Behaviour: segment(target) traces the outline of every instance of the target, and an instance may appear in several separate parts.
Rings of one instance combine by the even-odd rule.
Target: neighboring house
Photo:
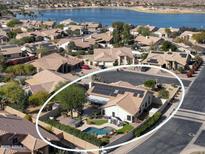
[[[0,153],[5,154],[49,154],[49,145],[42,140],[37,133],[36,129],[34,124],[27,120],[20,118],[16,116],[7,114],[0,115]],[[55,143],[59,142],[59,138],[54,135],[46,131],[40,127],[39,128],[41,133],[44,138],[50,142]]]
[[[101,66],[110,67],[116,65],[122,65],[133,64],[135,63],[135,59],[133,55],[132,50],[131,48],[123,47],[119,48],[112,48],[98,49],[94,49],[94,55],[93,64],[97,66]]]
[[[91,22],[86,22],[81,24],[81,25],[85,26],[86,29],[90,32],[96,32],[99,27],[100,29],[101,25],[102,24]]]
[[[144,89],[136,87],[129,83],[120,81],[118,82],[109,84],[105,83],[95,82],[91,83],[90,88],[87,92],[88,94],[88,99],[90,102],[101,106],[102,112],[103,115],[110,118],[117,118],[123,121],[131,122],[131,123],[135,122],[140,115],[152,104],[152,99],[153,95],[148,91]]]
[[[139,34],[138,31],[140,27],[143,27],[148,28],[150,32],[153,32],[157,30],[157,27],[148,25],[143,26],[141,25],[138,26],[130,30],[130,33],[135,36],[137,36]]]
[[[154,46],[159,44],[164,40],[158,37],[150,36],[145,36],[139,35],[141,36],[137,36],[135,39],[135,40],[139,45],[144,46]]]
[[[83,63],[84,62],[80,59],[72,56],[67,55],[69,56],[64,57],[59,54],[55,53],[53,53],[38,59],[31,63],[33,65],[37,68],[38,71],[45,70],[45,69],[58,72],[61,73],[68,73],[75,70],[80,68],[80,67]]]
[[[185,52],[150,52],[147,57],[143,62],[144,64],[148,64],[152,65],[161,66],[161,67],[173,70],[177,70],[179,67],[186,68],[188,66],[191,59],[191,55]]]
[[[24,27],[28,27],[29,28],[34,27],[38,27],[45,26],[47,28],[53,28],[56,22],[52,21],[43,21],[29,20],[21,20],[23,28]]]
[[[85,37],[66,38],[60,39],[59,38],[59,42],[56,44],[60,47],[59,48],[65,49],[63,50],[67,50],[67,47],[70,42],[74,42],[76,46],[77,47],[84,50],[87,50],[93,46],[93,45],[98,44],[103,47],[110,47],[111,45],[110,43],[112,39],[112,36],[110,32],[106,32],[104,33],[97,33],[91,34],[88,38],[87,36]]]
[[[27,53],[22,51],[21,48],[21,47],[14,45],[6,45],[4,46],[0,46],[0,54],[4,56],[6,60],[6,61],[8,64],[12,64],[23,63],[34,59],[36,57],[28,55]]]
[[[162,37],[168,38],[169,37],[167,32],[166,31],[167,28],[160,28],[158,30],[154,32],[154,34],[161,38],[164,38]],[[180,30],[177,28],[168,28],[170,31],[171,32],[177,32]]]
[[[192,36],[195,34],[199,34],[200,32],[184,31],[179,37],[194,43],[197,41],[193,40]]]
[[[58,50],[57,46],[50,42],[35,42],[37,43],[33,43],[27,44],[21,49],[31,55],[35,54],[34,55],[37,53],[37,50],[43,48],[49,53],[57,52]]]
[[[29,79],[25,81],[29,86],[32,93],[35,93],[39,91],[47,91],[49,93],[53,92],[60,83],[64,83],[66,82],[66,78],[65,80],[64,78],[60,76],[56,73],[52,71],[46,70],[44,70],[32,76],[31,79]]]
[[[33,36],[38,37],[44,37],[44,40],[53,40],[58,39],[64,36],[63,31],[59,29],[50,29],[48,30],[38,31],[28,32],[17,34],[16,39],[21,39],[25,37],[29,37]]]

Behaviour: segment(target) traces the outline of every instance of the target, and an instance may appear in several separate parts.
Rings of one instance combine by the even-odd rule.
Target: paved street
[[[177,116],[169,121],[168,123],[159,130],[150,138],[142,144],[130,151],[129,154],[142,154],[140,153],[147,154],[160,154],[165,153],[176,154],[181,152],[189,143],[193,138],[194,137],[190,134],[195,134],[199,131],[201,124],[202,126],[203,119],[199,119],[199,117],[204,115],[205,109],[205,97],[204,95],[205,93],[203,89],[205,89],[205,75],[204,77],[205,72],[205,68],[204,66],[198,77],[194,82],[187,93],[180,111],[178,112],[184,112],[184,114],[180,113],[177,113]],[[200,144],[198,145],[204,146],[205,140],[204,136],[204,132],[202,132],[197,139],[195,143],[196,144]],[[192,117],[188,116],[192,114],[198,114],[198,116]]]
[[[139,73],[130,72],[120,71],[119,72],[115,71],[108,71],[110,72],[105,72],[97,75],[101,77],[101,80],[107,83],[120,81],[125,81],[129,82],[134,85],[144,84],[144,81],[152,79],[153,81],[153,79],[157,80],[162,83],[177,84],[179,84],[178,80],[174,78],[151,75]],[[188,87],[191,82],[191,81],[186,80],[182,80],[185,87]]]
[[[191,140],[194,137],[188,134],[192,133],[194,134],[197,132],[201,125],[201,123],[197,122],[187,121],[189,120],[177,119],[173,118],[164,126],[149,139],[135,149],[128,153],[131,154],[164,154],[162,153],[171,154],[176,154],[180,152]]]

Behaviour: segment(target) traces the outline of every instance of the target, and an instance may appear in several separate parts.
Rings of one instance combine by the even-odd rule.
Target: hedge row
[[[107,142],[103,141],[102,140],[97,138],[96,136],[83,132],[80,130],[73,127],[67,125],[61,124],[57,121],[53,120],[46,120],[45,122],[61,130],[73,135],[86,141],[97,146],[102,146],[107,144]]]
[[[156,124],[156,122],[160,119],[161,115],[161,113],[160,112],[156,112],[153,116],[149,118],[140,126],[134,129],[134,131],[133,131],[135,136],[138,137],[142,135],[147,131],[155,124]]]

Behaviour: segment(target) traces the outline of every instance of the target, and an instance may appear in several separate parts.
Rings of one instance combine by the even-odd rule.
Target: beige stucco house
[[[93,103],[100,105],[102,110],[102,114],[106,117],[111,118],[117,117],[118,119],[132,123],[136,121],[136,120],[152,103],[152,99],[153,95],[148,91],[144,89],[135,86],[129,83],[120,81],[118,82],[109,84],[105,83],[95,82],[91,83],[90,88],[87,93],[88,93],[88,100],[92,102]]]

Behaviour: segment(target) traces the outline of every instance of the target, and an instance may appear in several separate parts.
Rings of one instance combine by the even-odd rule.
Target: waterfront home
[[[17,34],[16,39],[21,39],[25,37],[29,37],[34,36],[44,37],[44,40],[52,40],[57,39],[63,37],[64,37],[63,31],[59,29],[48,29],[50,30],[37,31],[29,32],[21,33]]]
[[[135,59],[133,55],[132,50],[133,49],[125,47],[122,47],[118,48],[104,48],[94,49],[94,53],[93,65],[100,66],[111,67],[117,65],[122,65],[133,64],[135,63]]]
[[[1,122],[0,129],[0,139],[1,137],[0,144],[0,153],[4,154],[8,153],[9,154],[13,153],[18,154],[35,154],[39,153],[48,154],[50,153],[49,146],[49,145],[42,140],[37,133],[35,126],[32,122],[29,121],[16,116],[5,113],[1,113],[3,114],[0,114],[0,124]],[[52,134],[39,127],[40,131],[44,138],[50,142],[55,143],[59,142],[59,138]]]
[[[72,31],[77,31],[75,30],[83,31],[85,28],[85,26],[81,25],[68,25],[68,29]]]
[[[75,25],[79,24],[74,21],[70,19],[67,19],[62,21],[61,20],[60,24],[67,25],[71,25],[71,24]]]
[[[137,31],[140,27],[148,28],[150,32],[153,32],[157,30],[157,27],[149,25],[139,25],[136,27]]]
[[[144,46],[155,46],[160,44],[160,43],[164,40],[158,37],[150,36],[144,36],[140,35],[136,37],[135,40],[139,45]]]
[[[152,103],[152,94],[148,91],[144,89],[136,87],[130,83],[119,81],[119,82],[107,84],[107,83],[94,82],[90,84],[90,87],[88,91],[87,90],[88,95],[88,99],[90,102],[100,106],[102,113],[105,117],[113,118],[117,118],[121,120],[122,121],[130,122],[131,123],[135,122],[138,117],[147,109],[149,108]]]
[[[86,29],[90,32],[96,32],[98,28],[101,28],[103,26],[101,24],[92,22],[84,22],[86,23],[81,23],[81,25],[85,26]]]
[[[183,39],[187,40],[194,43],[197,41],[193,40],[192,36],[195,34],[199,34],[200,32],[184,31],[179,37]]]
[[[31,28],[34,27],[34,28],[37,27],[35,28],[39,27],[38,28],[42,27],[49,28],[53,28],[56,22],[52,21],[44,21],[30,20],[19,20],[22,22],[22,26],[25,27]]]
[[[34,93],[41,91],[45,91],[49,93],[53,92],[59,84],[64,83],[66,82],[66,78],[65,80],[64,78],[60,76],[56,73],[52,71],[46,70],[42,70],[44,71],[39,72],[31,77],[31,78],[25,81],[28,85],[31,92]]]
[[[165,37],[166,38],[170,37],[169,36],[169,34],[168,34],[166,29],[169,29],[171,33],[172,32],[177,32],[180,30],[177,28],[159,28],[158,30],[154,32],[154,34],[161,38]]]
[[[33,65],[37,68],[38,71],[45,70],[45,69],[58,72],[61,73],[68,73],[72,71],[75,71],[76,69],[80,69],[80,68],[83,63],[84,62],[80,59],[76,57],[71,56],[69,55],[64,57],[59,54],[55,53],[53,53],[38,59],[31,63]]]
[[[162,68],[166,68],[172,70],[178,70],[181,66],[181,68],[186,69],[190,62],[191,58],[190,54],[189,54],[185,52],[156,52],[152,51],[148,54],[147,58],[143,61],[144,64],[148,64],[152,65],[161,66]]]

